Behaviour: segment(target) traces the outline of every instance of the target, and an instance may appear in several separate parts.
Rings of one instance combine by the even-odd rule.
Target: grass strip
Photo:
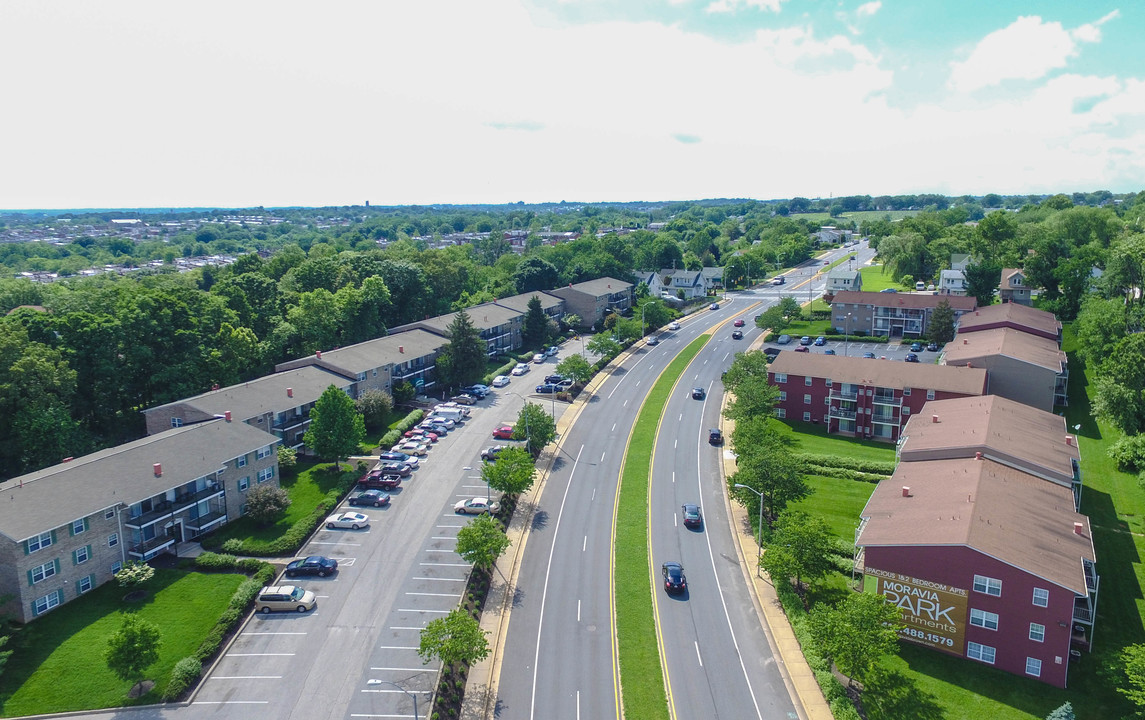
[[[614,581],[618,647],[625,720],[665,720],[669,717],[663,672],[656,635],[652,601],[653,588],[648,543],[648,499],[652,452],[662,412],[671,390],[686,367],[712,336],[706,333],[693,341],[665,369],[647,396],[634,424],[621,474],[617,505],[614,553]]]

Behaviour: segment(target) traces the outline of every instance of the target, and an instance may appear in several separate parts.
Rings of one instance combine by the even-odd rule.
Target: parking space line
[[[275,656],[294,656],[296,653],[226,653],[227,657],[252,657]]]
[[[232,700],[224,701],[208,701],[196,700],[193,704],[197,705],[201,704],[205,705],[206,704],[220,705],[227,704],[268,704],[270,701],[236,701]]]
[[[379,649],[398,650],[418,650],[420,646],[379,646],[378,650]]]
[[[431,536],[431,539],[436,540],[457,540],[456,536]]]
[[[423,630],[424,626],[415,627],[397,626],[391,626],[387,629],[394,630],[398,630],[419,631]]]
[[[431,566],[454,567],[462,567],[469,568],[472,566],[467,563],[439,563],[423,562],[418,565],[425,566]]]
[[[441,597],[460,597],[460,594],[454,593],[434,593],[412,592],[405,592],[406,595],[420,596]]]
[[[415,577],[411,579],[417,580],[434,581],[459,582],[466,582],[466,578],[444,578],[422,577]]]
[[[326,542],[312,541],[309,545],[337,545],[360,546],[361,543],[334,542]]]
[[[448,614],[454,610],[441,610],[419,609],[404,608],[400,608],[396,611],[400,612],[421,613],[427,613]]]
[[[425,672],[426,669],[423,665],[422,667],[412,668],[390,667],[371,667],[370,670],[375,671],[389,671],[412,672],[418,673]]]
[[[463,525],[438,525],[435,527],[440,528],[460,528],[465,526]]]
[[[306,635],[306,632],[263,632],[254,631],[250,632],[245,632],[241,634],[246,635]]]

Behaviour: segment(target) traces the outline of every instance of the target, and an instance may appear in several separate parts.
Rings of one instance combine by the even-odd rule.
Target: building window
[[[829,407],[830,403],[830,397],[826,396],[824,398],[824,405]]]
[[[240,492],[244,492],[249,489],[250,484],[250,480],[249,476],[241,478],[238,482],[238,489]]]
[[[87,562],[90,558],[90,546],[85,546],[73,551],[74,564],[78,565]]]
[[[183,421],[181,418],[173,417],[170,419],[171,427],[176,428],[182,427]]]
[[[787,377],[786,373],[775,373],[774,378],[774,382],[777,384],[785,384],[787,381]]]
[[[1025,670],[1026,674],[1035,677],[1040,677],[1041,671],[1042,661],[1039,659],[1027,657]]]
[[[76,520],[72,522],[71,529],[71,535],[75,536],[82,533],[87,529],[86,519],[81,519]]]
[[[239,513],[241,515],[246,515],[248,506],[245,503],[240,506]]]
[[[786,412],[785,408],[776,408],[775,413],[777,418],[782,419],[786,419]]]
[[[53,540],[51,532],[46,532],[27,540],[27,551],[29,554],[50,546],[53,542]]]
[[[968,642],[967,647],[967,657],[978,660],[990,664],[994,664],[996,652],[995,648],[974,642]]]
[[[1029,639],[1038,642],[1044,642],[1045,634],[1045,626],[1037,623],[1030,623]]]
[[[257,482],[261,484],[262,483],[273,478],[275,473],[273,467],[269,467],[263,469],[258,472]]]
[[[30,580],[30,584],[35,584],[56,575],[57,569],[55,560],[33,568],[29,572]]]
[[[1032,601],[1035,606],[1042,607],[1047,607],[1049,600],[1049,591],[1046,589],[1038,588],[1034,588]]]
[[[237,458],[236,463],[236,468],[240,468],[244,467],[248,464],[248,460],[246,454]]]
[[[122,568],[122,562],[116,561],[111,567],[111,571],[113,575],[119,572]]]
[[[259,449],[256,454],[257,459],[262,459],[267,457],[271,454],[272,450],[272,446],[269,445]]]
[[[984,576],[974,575],[973,586],[974,591],[997,597],[1001,597],[1001,581],[996,579],[990,578]]]
[[[931,389],[927,389],[927,400],[934,400],[935,398],[935,391]]]
[[[813,378],[809,376],[805,376],[805,386],[812,386],[813,380]]]
[[[970,611],[970,624],[974,626],[981,627],[992,630],[998,630],[998,614],[972,608]]]
[[[115,514],[115,510],[116,509],[112,508],[105,511],[104,515],[104,519],[107,520],[114,518]]]
[[[901,411],[902,415],[909,415],[910,413],[910,407],[905,405],[901,407]]]
[[[44,613],[60,604],[60,591],[54,591],[34,601],[33,606],[33,614],[38,615]]]
[[[786,391],[780,391],[779,396],[779,402],[783,402],[787,400],[787,395]]]
[[[80,595],[91,590],[93,585],[93,576],[89,575],[80,579],[77,584],[77,588]]]
[[[903,389],[903,396],[908,398],[911,394],[911,388],[907,387]]]
[[[825,386],[829,388],[833,387],[833,383],[832,379],[828,378],[825,381]]]
[[[803,421],[806,422],[810,422],[811,418],[811,413],[809,412],[804,412],[803,415]]]
[[[119,543],[118,533],[113,533],[108,536],[108,547],[116,547]]]
[[[803,397],[803,403],[806,404],[811,404],[812,398],[813,397],[809,394],[805,394]]]

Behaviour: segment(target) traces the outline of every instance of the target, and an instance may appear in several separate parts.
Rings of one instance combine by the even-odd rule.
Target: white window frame
[[[803,404],[807,405],[811,404],[812,400],[812,395],[810,394],[804,394],[803,399]]]
[[[237,487],[240,492],[244,492],[248,490],[250,486],[250,479],[249,475],[239,479],[237,485]]]
[[[111,569],[112,574],[118,573],[122,568],[122,561],[117,561],[112,564]]]
[[[911,394],[911,388],[907,387],[905,387],[902,392],[904,397],[909,397]]]
[[[91,554],[88,546],[85,545],[80,547],[75,550],[75,561],[77,565],[85,563],[91,559]]]
[[[901,408],[901,414],[904,415],[909,415],[910,413],[910,407],[904,404]]]
[[[173,417],[170,420],[171,428],[179,428],[183,426],[183,421],[181,418]]]
[[[809,412],[804,412],[803,415],[803,422],[810,422],[811,418],[811,413]]]
[[[1048,607],[1050,594],[1048,589],[1034,587],[1032,595],[1032,605],[1039,607]]]
[[[996,649],[992,647],[973,642],[967,642],[967,657],[984,663],[994,665],[996,658]]]
[[[787,395],[786,391],[780,391],[779,396],[779,401],[784,403],[787,399]]]
[[[970,625],[995,631],[998,631],[998,626],[999,614],[974,608],[970,609]]]
[[[805,386],[809,387],[813,385],[813,378],[810,376],[805,376]]]
[[[31,568],[31,577],[33,585],[45,580],[49,579],[57,574],[55,560],[50,561],[50,562]]]
[[[1002,581],[1000,580],[979,575],[974,575],[973,582],[973,587],[974,591],[995,597],[1001,597]]]
[[[275,476],[274,467],[270,466],[259,471],[257,475],[257,482],[260,484],[274,478]]]
[[[775,413],[777,418],[782,419],[786,419],[786,412],[785,408],[780,407],[775,409]]]
[[[58,591],[52,591],[46,595],[36,599],[34,605],[35,614],[40,615],[60,605],[61,603]]]
[[[93,576],[91,575],[81,577],[77,583],[77,590],[80,595],[90,591],[94,587]]]
[[[1029,638],[1030,640],[1041,643],[1045,641],[1045,626],[1041,624],[1030,622]]]
[[[1026,662],[1025,673],[1033,677],[1041,677],[1042,661],[1037,658],[1027,657]]]
[[[935,398],[935,391],[932,389],[928,389],[927,392],[927,400],[934,400]]]
[[[108,537],[108,547],[114,547],[119,544],[119,540],[118,533],[111,533]]]
[[[116,512],[114,508],[109,508],[111,509],[106,510],[104,514],[104,519],[109,520],[114,518]]]
[[[271,455],[273,446],[268,445],[256,451],[256,459],[263,459]]]
[[[245,467],[248,463],[248,459],[246,455],[241,455],[236,460],[236,468],[240,468]]]
[[[777,384],[787,384],[787,373],[774,373],[774,382]]]
[[[53,543],[51,532],[49,531],[29,539],[26,544],[27,548],[29,554],[51,546]]]
[[[71,533],[73,536],[78,535],[86,531],[86,523],[83,517],[79,519],[74,520],[71,525]]]
[[[831,388],[833,387],[833,381],[831,378],[827,378],[826,380],[825,378],[825,383],[826,387]]]

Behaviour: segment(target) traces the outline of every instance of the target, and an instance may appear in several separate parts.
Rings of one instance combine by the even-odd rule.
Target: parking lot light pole
[[[412,693],[394,682],[377,679],[368,679],[367,685],[384,684],[391,685],[409,697],[413,701],[414,715],[414,720],[420,720],[418,711],[417,698],[416,694]]]
[[[759,499],[758,537],[757,542],[758,549],[757,554],[757,577],[760,573],[760,562],[762,555],[762,520],[763,498],[763,493],[747,485],[737,483],[733,487],[738,488],[746,489],[756,494]]]

